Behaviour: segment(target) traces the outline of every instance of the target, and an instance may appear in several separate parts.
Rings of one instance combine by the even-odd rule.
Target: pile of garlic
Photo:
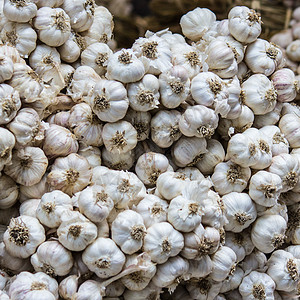
[[[103,7],[95,5],[94,0],[3,0],[1,10],[0,81],[0,300],[49,299],[95,300],[182,299],[219,300],[230,299],[291,299],[299,297],[300,291],[300,126],[299,107],[293,102],[299,90],[297,77],[286,65],[283,49],[258,37],[261,32],[261,18],[255,11],[243,6],[232,7],[227,20],[217,21],[213,12],[204,8],[197,8],[182,17],[180,23],[184,36],[165,30],[138,38],[130,49],[115,49],[112,15]]]

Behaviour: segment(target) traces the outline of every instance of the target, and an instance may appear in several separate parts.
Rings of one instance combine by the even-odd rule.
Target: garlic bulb
[[[241,90],[240,83],[237,76],[234,76],[233,79],[226,80],[225,83],[227,88],[228,96],[227,103],[230,107],[230,109],[226,116],[227,119],[235,119],[239,117],[241,115],[242,111],[242,106],[240,102],[240,96]]]
[[[51,191],[53,192],[46,193],[42,196],[39,204],[36,211],[36,215],[39,221],[44,225],[50,228],[54,228],[58,227],[61,223],[61,215],[67,210],[73,210],[72,200],[68,195],[58,190]]]
[[[18,187],[14,181],[8,176],[4,175],[0,176],[0,186],[5,187],[4,189],[0,190],[0,209],[6,209],[12,206],[16,203],[19,194],[19,190]]]
[[[250,180],[249,189],[249,194],[251,198],[256,203],[268,207],[270,207],[276,204],[282,189],[282,182],[281,178],[277,175],[266,171],[259,171],[252,176]]]
[[[113,153],[109,151],[105,148],[103,148],[102,151],[102,156],[103,164],[111,169],[120,170],[129,170],[134,165],[135,159],[135,155],[134,151],[130,151],[123,153]]]
[[[44,174],[48,165],[48,161],[44,153],[40,148],[36,147],[26,147],[19,150],[14,150],[12,157],[12,165],[5,165],[5,173],[18,183],[26,186],[30,186],[35,184],[39,182]]]
[[[220,163],[216,165],[213,173],[211,177],[215,190],[221,195],[227,194],[231,192],[242,192],[246,187],[249,180],[251,176],[251,171],[249,167],[242,167],[236,164],[229,160],[229,161]]]
[[[90,166],[86,158],[74,153],[72,153],[67,156],[62,158],[57,158],[54,162],[52,166],[51,171],[47,177],[47,181],[50,187],[50,189],[54,190],[58,189],[70,195],[82,190],[84,188],[89,184],[92,173],[91,174]]]
[[[147,298],[148,297],[155,299],[156,299],[159,297],[160,297],[161,288],[156,287],[151,281],[148,286],[141,291],[133,291],[126,289],[123,295],[123,296],[125,300],[129,300],[133,299],[138,300],[143,300]]]
[[[232,274],[227,277],[224,281],[221,288],[220,292],[224,293],[234,289],[238,288],[244,276],[244,272],[240,267],[236,267],[236,268],[232,273]],[[226,300],[226,297],[222,298],[220,294],[217,296],[221,298],[216,298],[216,300],[221,300],[225,299]]]
[[[283,244],[285,239],[285,232],[287,227],[287,223],[284,218],[279,215],[265,215],[258,218],[257,219],[254,224],[251,231],[251,238],[253,243],[257,249],[265,253],[269,253],[271,252]]]
[[[13,134],[8,130],[2,127],[0,127],[0,134],[1,138],[0,143],[0,171],[2,170],[5,165],[11,165],[12,163],[12,149],[14,148],[15,144],[15,138]]]
[[[281,102],[277,102],[275,106],[274,110],[264,115],[256,115],[254,121],[254,125],[256,128],[260,128],[264,126],[273,125],[277,123],[281,117],[281,112],[283,105]]]
[[[79,276],[75,275],[70,275],[64,279],[59,283],[58,292],[59,290],[59,295],[64,299],[72,298],[75,294],[77,292],[78,286],[78,282]]]
[[[61,217],[62,222],[61,223],[57,230],[58,240],[63,246],[69,250],[74,251],[81,251],[83,250],[96,239],[97,235],[97,228],[95,224],[90,221],[77,211],[66,211]]]
[[[228,15],[228,19],[229,21],[228,26],[230,33],[234,38],[243,43],[247,44],[255,41],[261,32],[261,18],[259,14],[254,10],[249,8],[245,6],[236,6],[231,9]]]
[[[15,256],[21,258],[26,258],[33,254],[38,246],[45,241],[45,231],[43,227],[36,218],[24,215],[16,218],[12,218],[7,229],[4,234],[3,239],[6,249],[10,255]]]
[[[132,254],[137,251],[142,247],[143,243],[143,239],[146,233],[146,229],[144,225],[143,218],[137,213],[131,210],[126,210],[118,214],[111,227],[112,238],[125,254]]]
[[[95,272],[96,275],[101,278],[107,278],[113,276],[117,274],[121,271],[123,266],[125,262],[125,256],[122,251],[118,248],[114,241],[108,238],[98,238],[91,244],[86,248],[82,255],[83,261],[91,271]]]
[[[89,165],[93,168],[101,165],[101,152],[99,148],[91,146],[87,146],[83,143],[79,143],[79,148],[78,155],[85,157],[88,161]]]
[[[161,110],[152,117],[151,122],[151,138],[159,147],[164,148],[170,147],[173,143],[179,139],[182,134],[179,129],[179,122],[181,115],[177,110],[171,110],[169,111],[165,110]]]
[[[300,43],[298,39],[296,39],[289,44],[286,49],[286,53],[289,59],[293,61],[298,62],[300,61],[300,56],[299,49]]]
[[[189,293],[192,297],[194,299],[206,300],[211,299],[215,299],[215,297],[219,294],[222,284],[222,282],[217,282],[213,281],[210,277],[205,277],[203,278],[198,278],[190,280],[191,281],[187,283],[186,287]]]
[[[159,96],[160,98],[159,89],[159,83],[158,78],[151,74],[146,74],[141,81],[134,83],[129,84],[128,89],[128,95],[129,103],[131,108],[137,111],[148,111],[156,108],[159,103]]]
[[[240,232],[246,228],[256,220],[257,214],[255,206],[251,199],[247,193],[243,193],[231,192],[231,193],[224,195],[222,198],[225,208],[225,213],[229,223],[224,226],[225,230],[236,232]]]
[[[125,115],[129,105],[129,102],[127,96],[127,92],[123,84],[119,82],[112,80],[101,80],[96,83],[93,89],[91,96],[86,99],[86,101],[91,107],[93,111],[101,121],[111,122],[115,122],[123,118]]]
[[[40,199],[30,199],[25,201],[20,205],[19,211],[20,215],[20,216],[25,215],[30,216],[36,218],[37,218],[36,213],[36,211],[40,202]]]
[[[16,2],[12,0],[5,0],[4,3],[3,8],[3,12],[5,16],[6,17],[11,21],[23,23],[27,22],[35,16],[37,12],[37,8],[36,4],[32,1],[26,1]]]
[[[41,41],[49,46],[56,47],[60,46],[66,42],[69,36],[71,31],[70,18],[63,9],[59,8],[42,7],[38,10],[35,18],[33,23],[38,32],[38,36]]]
[[[288,140],[290,147],[294,148],[298,148],[300,147],[299,136],[299,129],[300,119],[298,115],[287,113],[289,114],[284,115],[280,120],[279,125],[278,125],[281,131],[284,135],[287,140]]]
[[[10,79],[12,77],[13,73],[13,64],[12,59],[4,55],[1,55],[0,53],[0,81],[1,83],[5,81]]]
[[[95,70],[97,74],[102,75],[104,75],[106,71],[106,66],[108,58],[114,53],[112,51],[107,44],[103,43],[93,43],[84,49],[81,54],[81,63],[82,65],[86,65],[91,67]]]
[[[31,256],[31,262],[36,272],[43,272],[52,277],[58,276],[62,276],[67,275],[70,271],[72,267],[73,263],[73,258],[71,252],[65,249],[59,242],[55,241],[46,241],[39,246],[36,253]]]
[[[141,80],[145,73],[145,68],[143,63],[139,60],[131,49],[125,49],[118,51],[113,54],[108,58],[107,63],[107,72],[106,76],[108,79],[121,81],[122,83],[126,83],[135,82]]]

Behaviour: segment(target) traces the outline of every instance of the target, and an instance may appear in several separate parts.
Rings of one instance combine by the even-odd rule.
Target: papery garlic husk
[[[134,82],[141,80],[145,73],[145,68],[143,63],[137,58],[132,49],[123,49],[118,51],[111,55],[107,61],[107,70],[106,77],[111,80],[117,80],[123,83],[127,83]]]
[[[244,271],[245,276],[249,274],[250,272],[255,271],[261,272],[265,272],[267,268],[266,263],[267,263],[267,259],[266,255],[262,252],[256,249],[254,249],[251,254],[247,255],[245,258],[240,264],[241,267]]]
[[[78,154],[81,156],[85,157],[88,161],[90,166],[93,168],[101,165],[101,152],[99,148],[98,147],[88,146],[87,146],[83,143],[79,143],[79,147]]]
[[[150,74],[146,74],[142,79],[142,80],[135,83],[128,84],[128,95],[129,103],[131,108],[137,111],[148,111],[158,107],[160,94],[159,93],[159,82],[156,76]]]
[[[103,299],[102,294],[103,296],[103,289],[100,284],[100,283],[94,280],[85,280],[79,287],[77,293],[75,293],[74,298],[77,300],[86,300],[90,299],[97,300],[101,300]]]
[[[203,278],[192,278],[186,285],[186,287],[190,295],[191,295],[193,299],[204,300],[214,299],[219,293],[222,285],[222,282],[217,282],[213,280],[209,277],[205,277]]]
[[[146,185],[153,186],[156,184],[157,179],[161,173],[168,171],[170,165],[168,160],[167,157],[162,154],[153,152],[147,152],[139,157],[136,163],[135,167],[135,171],[140,180]]]
[[[42,272],[38,272],[34,274],[27,272],[22,272],[16,276],[11,283],[8,293],[11,299],[46,299],[53,300],[58,299],[58,285],[57,281],[46,274]]]
[[[62,280],[59,284],[58,291],[59,291],[59,295],[64,299],[70,299],[74,296],[77,291],[79,283],[78,285],[78,281],[79,277],[78,275],[69,275],[69,276]]]
[[[242,89],[240,96],[240,100],[246,105],[251,108],[256,115],[263,115],[270,112],[275,108],[278,95],[277,91],[275,89],[273,82],[268,79],[265,75],[261,74],[254,74],[248,78],[245,82],[243,82],[241,87]]]
[[[215,111],[202,105],[195,105],[187,108],[185,112],[182,115],[179,122],[179,128],[182,133],[186,136],[191,137],[195,136],[200,138],[203,137],[210,138],[213,134],[218,125],[219,118]]]
[[[173,143],[179,139],[182,134],[179,129],[179,122],[181,115],[177,110],[172,110],[168,111],[164,110],[161,110],[152,117],[151,122],[151,139],[160,147],[165,148],[170,147]]]
[[[135,209],[142,217],[145,225],[146,227],[147,228],[151,226],[156,223],[165,222],[167,221],[167,215],[168,203],[164,200],[160,199],[158,196],[152,195],[147,194],[144,199],[141,200],[138,204]]]
[[[83,250],[96,239],[97,235],[97,228],[95,224],[90,221],[77,211],[65,211],[61,217],[62,222],[61,223],[57,230],[58,240],[63,246],[69,250],[74,251],[81,251]]]
[[[144,289],[149,283],[151,279],[152,279],[156,272],[156,265],[152,262],[150,261],[143,270],[135,272],[132,273],[121,278],[121,281],[127,289],[132,290],[140,291]],[[136,264],[138,263],[137,258],[138,254],[134,254],[126,257],[126,261],[124,267],[125,269],[129,267],[131,265]]]
[[[143,63],[146,71],[151,74],[158,75],[163,72],[165,72],[171,69],[172,65],[171,61],[172,55],[169,44],[163,39],[155,34],[147,38],[140,37],[133,43],[132,48],[135,54]]]
[[[7,56],[0,54],[0,81],[1,83],[5,81],[10,79],[12,77],[13,73],[13,64],[12,59]]]
[[[37,34],[31,26],[30,24],[26,23],[22,24],[7,21],[4,25],[1,34],[2,41],[6,44],[15,47],[18,51],[20,56],[27,58],[30,54],[36,47]]]
[[[36,211],[36,215],[40,222],[50,228],[54,228],[58,227],[61,223],[61,214],[67,210],[73,211],[73,207],[71,198],[66,194],[58,190],[54,190],[54,191],[47,193],[43,195]]]
[[[224,195],[222,198],[225,208],[225,213],[229,223],[225,226],[225,230],[236,232],[240,232],[246,228],[256,220],[257,214],[255,206],[253,202],[247,193],[243,193],[231,192],[231,193]]]
[[[286,251],[282,250],[275,250],[272,254],[267,263],[268,267],[267,273],[274,281],[276,285],[276,290],[290,292],[296,289],[299,281],[299,276],[300,260],[296,258],[290,253]]]
[[[83,261],[91,271],[95,272],[98,277],[103,278],[107,278],[113,276],[117,274],[121,271],[123,266],[125,262],[125,256],[122,252],[117,246],[114,241],[108,238],[98,238],[91,244],[86,248],[82,255]]]
[[[132,254],[142,248],[143,243],[143,239],[146,233],[146,229],[144,225],[143,218],[137,213],[131,210],[126,210],[121,212],[112,223],[111,232],[112,238],[125,254]]]
[[[229,247],[230,248],[236,253],[237,257],[237,262],[241,262],[244,260],[245,256],[251,254],[255,247],[254,246],[251,240],[251,238],[249,230],[244,230],[244,231],[237,233],[236,233],[229,231],[226,232],[225,246]]]
[[[189,265],[188,260],[184,259],[179,256],[175,256],[177,257],[172,257],[166,262],[157,266],[157,271],[155,275],[152,279],[153,282],[156,286],[161,287],[166,287],[168,288],[170,293],[172,293],[181,280],[189,279],[189,275],[187,274],[189,267]]]
[[[127,91],[122,83],[112,80],[101,80],[96,83],[89,97],[87,97],[86,101],[91,107],[93,111],[101,121],[112,122],[116,122],[124,117],[128,109],[129,103],[127,96]]]
[[[220,40],[225,42],[226,44],[232,51],[237,64],[238,64],[242,62],[244,57],[244,53],[245,49],[243,44],[239,42],[230,35],[229,30],[227,27],[228,33],[227,31],[228,35],[224,35],[224,34],[217,36],[217,40]],[[226,20],[228,22],[227,25],[228,26],[229,21],[227,19],[223,20],[224,24],[225,24]],[[222,26],[226,27],[226,25],[225,25]]]
[[[179,106],[183,102],[187,99],[190,89],[190,82],[187,70],[183,67],[179,65],[174,65],[170,70],[166,72],[162,72],[159,77],[160,93],[160,100],[163,105],[168,108],[175,108]]]
[[[187,167],[183,168],[180,168],[175,171],[183,174],[192,181],[195,180],[202,181],[204,179],[204,175],[195,167]]]
[[[262,126],[274,125],[278,122],[281,117],[281,112],[283,105],[281,102],[277,102],[275,108],[270,112],[264,115],[255,115],[254,123],[254,127],[259,128],[264,127]]]
[[[240,267],[236,267],[235,269],[223,282],[220,292],[223,293],[227,292],[234,289],[238,288],[244,276],[244,272]],[[226,300],[226,298],[215,298],[215,300],[221,300],[225,299]]]
[[[114,203],[110,196],[106,193],[106,189],[102,187],[97,185],[92,185],[94,186],[88,187],[81,191],[78,199],[79,211],[83,214],[90,220],[93,222],[101,222],[107,218],[114,205]]]
[[[183,34],[188,38],[194,41],[200,40],[201,38],[210,28],[216,20],[216,17],[214,13],[210,10],[206,8],[199,8],[199,7],[182,16],[180,20],[180,24]]]
[[[43,227],[36,218],[24,215],[16,218],[12,218],[6,231],[3,238],[6,249],[10,255],[15,256],[21,258],[26,258],[33,254],[38,246],[45,240],[45,231]]]
[[[58,189],[70,195],[71,195],[83,189],[89,184],[92,173],[91,172],[91,168],[86,158],[77,154],[72,153],[67,156],[56,159],[53,164],[50,172],[47,177],[47,181],[51,190]]]
[[[249,167],[242,167],[236,164],[229,160],[229,161],[220,163],[216,165],[213,173],[211,177],[212,183],[213,181],[214,188],[220,195],[224,195],[233,192],[242,192],[246,187],[249,180],[251,176],[251,171]]]
[[[281,131],[284,135],[287,140],[288,140],[290,147],[294,148],[298,148],[300,147],[299,136],[300,138],[300,133],[299,129],[300,119],[298,115],[293,113],[289,113],[285,115],[280,119],[279,125],[278,125]]]
[[[265,215],[258,218],[257,219],[254,224],[251,231],[251,238],[253,243],[257,249],[265,253],[269,253],[279,247],[284,243],[285,239],[285,232],[287,228],[287,223],[283,217],[279,215]]]
[[[3,11],[4,15],[10,20],[16,22],[25,23],[27,22],[35,16],[37,11],[37,7],[35,3],[32,1],[27,1],[17,2],[9,0],[5,0],[4,2]]]
[[[39,205],[40,201],[40,199],[29,199],[25,201],[20,205],[20,206],[19,210],[20,216],[25,215],[30,216],[36,218],[37,218],[36,211]]]
[[[210,278],[214,280],[219,282],[224,280],[227,276],[234,272],[236,263],[237,257],[235,253],[231,248],[225,246],[221,246],[219,250],[214,253],[211,258],[213,263],[213,269],[211,273],[210,274]]]
[[[52,277],[58,276],[62,276],[67,275],[70,271],[73,265],[73,258],[71,252],[64,248],[59,242],[55,241],[46,241],[39,246],[36,253],[31,256],[31,262],[36,272],[43,272]]]
[[[249,189],[249,194],[251,198],[255,203],[268,207],[270,207],[276,204],[282,189],[282,182],[281,178],[277,175],[270,172],[264,171],[259,171],[252,176],[250,180]]]
[[[19,150],[13,150],[12,163],[11,165],[6,165],[5,169],[5,173],[18,183],[26,186],[30,186],[35,184],[39,182],[44,174],[48,165],[48,161],[44,153],[40,148],[36,147],[26,147]]]
[[[108,59],[113,53],[112,51],[107,44],[103,43],[93,43],[83,50],[81,54],[81,63],[82,65],[86,65],[91,67],[95,70],[97,74],[102,75],[104,75],[106,71],[106,64]]]
[[[171,224],[167,222],[162,222],[160,223],[156,223],[150,226],[147,230],[146,237],[145,235],[144,241],[143,250],[147,252],[151,257],[151,261],[161,264],[167,261],[171,257],[175,256],[183,249],[184,243],[183,235],[179,232],[173,228]]]
[[[271,207],[267,207],[256,204],[257,214],[258,217],[266,215],[278,215],[284,218],[287,223],[288,219],[288,216],[287,205],[282,202],[280,198],[279,197],[279,201],[276,204]]]
[[[195,260],[189,259],[189,270],[188,272],[190,277],[195,278],[190,280],[192,280],[196,279],[197,278],[202,278],[210,274],[212,270],[213,266],[212,262],[209,256],[207,255],[205,256],[204,256],[199,259]]]
[[[123,153],[113,153],[109,151],[105,148],[103,148],[102,151],[102,156],[103,164],[111,169],[120,170],[129,170],[134,165],[135,159],[134,151],[130,151]]]
[[[293,113],[297,115],[298,114],[300,113],[300,106],[296,104],[298,103],[293,102],[289,103],[284,103],[282,104],[282,108],[281,112],[282,116],[286,115],[287,114],[293,114]]]
[[[31,103],[39,99],[43,88],[43,85],[41,80],[37,73],[31,69],[28,65],[21,63],[15,63],[14,66],[14,72],[12,77],[9,82],[9,85],[14,88],[18,91],[22,102]]]
[[[83,31],[88,30],[89,28],[92,24],[94,16],[95,6],[95,2],[92,0],[93,1],[85,0],[77,0],[73,1],[71,0],[67,0],[63,2],[62,7],[65,12],[69,15],[70,19],[70,24],[72,28],[73,29],[80,32]]]
[[[14,148],[15,144],[15,138],[13,134],[8,130],[2,127],[0,127],[0,134],[2,138],[1,137],[0,144],[0,171],[2,170],[5,165],[11,165],[12,163],[12,149]]]
[[[269,300],[274,299],[275,283],[272,278],[268,275],[264,273],[261,273],[256,271],[252,271],[251,273],[244,277],[239,287],[239,291],[242,297],[242,299],[271,299]]]
[[[14,205],[16,202],[19,195],[19,189],[15,182],[8,176],[4,175],[0,176],[0,186],[4,188],[0,190],[0,209],[6,209]]]
[[[289,59],[293,61],[298,62],[300,61],[300,43],[299,39],[292,41],[287,47],[286,49],[286,53]]]
[[[70,117],[70,111],[61,111],[51,115],[47,118],[47,122],[50,124],[55,124],[63,127],[68,128],[69,126],[68,122]]]
[[[250,43],[256,40],[259,35],[260,35],[261,31],[261,19],[260,14],[256,12],[256,11],[245,6],[236,6],[231,9],[228,15],[229,22],[228,26],[230,33],[234,38],[243,43]]]
[[[33,24],[36,29],[37,29],[39,38],[42,42],[50,46],[55,47],[60,46],[66,42],[69,36],[71,31],[70,18],[63,9],[59,8],[42,7],[38,10],[35,18]]]

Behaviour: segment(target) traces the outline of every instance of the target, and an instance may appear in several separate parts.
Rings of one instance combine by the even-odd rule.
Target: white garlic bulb
[[[36,211],[40,202],[40,199],[29,199],[25,201],[20,205],[19,211],[20,215],[20,216],[25,215],[30,216],[36,218],[37,218],[36,213]]]
[[[187,283],[186,287],[189,293],[192,297],[194,299],[204,300],[215,299],[215,298],[219,293],[222,286],[222,282],[217,282],[213,280],[209,277],[206,277],[202,278],[196,278]]]
[[[78,155],[85,157],[88,161],[89,165],[93,168],[101,165],[101,152],[99,148],[98,147],[88,146],[87,146],[83,143],[79,143],[79,148]]]
[[[267,263],[267,259],[266,255],[262,252],[256,249],[254,249],[251,254],[247,255],[240,265],[242,269],[243,269],[245,273],[243,274],[248,275],[251,271],[265,272],[267,268],[266,263]]]
[[[6,188],[1,189],[0,192],[0,209],[6,209],[12,206],[16,203],[19,193],[18,187],[14,181],[8,176],[4,175],[0,176],[0,186],[4,187]]]
[[[277,102],[275,106],[274,110],[264,115],[256,115],[253,123],[256,128],[260,128],[264,126],[270,125],[274,125],[278,122],[281,117],[281,111],[283,107],[283,105],[281,102]]]
[[[257,219],[254,224],[251,231],[251,238],[253,243],[257,249],[265,253],[269,253],[277,248],[282,245],[285,239],[285,232],[287,227],[287,223],[283,217],[279,215],[273,215],[265,215],[258,218]]]
[[[294,148],[298,148],[300,147],[299,136],[299,129],[300,119],[298,115],[291,113],[289,113],[285,115],[280,119],[279,125],[278,125],[281,131],[284,135],[287,140],[288,140],[290,147]]]
[[[78,282],[79,276],[75,275],[70,275],[61,281],[58,288],[59,294],[63,299],[67,299],[73,297],[77,291],[78,287]]]
[[[293,61],[298,62],[300,61],[300,55],[299,50],[300,43],[298,39],[296,39],[289,44],[286,49],[286,53],[289,59]]]
[[[0,81],[1,83],[5,81],[10,79],[12,77],[13,73],[13,64],[12,59],[4,55],[0,55],[0,63],[1,61],[0,70]]]
[[[0,127],[0,134],[2,138],[1,137],[0,144],[0,172],[6,164],[7,165],[8,165],[12,163],[12,149],[14,148],[15,144],[15,138],[13,134],[8,130],[2,127]]]
[[[228,96],[227,103],[230,107],[230,111],[227,114],[226,118],[229,119],[235,119],[239,117],[241,115],[242,111],[242,107],[241,103],[240,98],[241,89],[239,80],[237,76],[234,76],[233,79],[225,80],[225,83],[227,88]]]
[[[225,293],[231,290],[238,288],[244,276],[244,272],[240,267],[236,267],[236,268],[232,273],[232,274],[227,277],[224,281],[221,288],[220,292],[223,293]],[[224,298],[219,294],[217,298],[214,299],[217,300],[221,300],[226,299],[224,296]],[[220,298],[220,299],[218,298],[219,296]]]
[[[117,274],[121,271],[123,266],[125,262],[125,256],[121,250],[117,246],[113,240],[108,238],[97,238],[94,242],[87,247],[83,253],[82,256],[83,261],[91,271],[95,272],[98,277],[103,278],[107,278],[113,276]]]
[[[45,241],[45,231],[43,227],[36,218],[24,215],[16,218],[12,218],[6,231],[4,234],[3,239],[6,249],[10,255],[15,256],[21,258],[26,258],[33,254],[38,246]]]
[[[37,11],[37,7],[35,3],[32,1],[22,1],[19,5],[19,2],[16,2],[12,0],[5,0],[4,3],[3,8],[3,12],[5,16],[6,17],[11,21],[23,23],[27,22],[35,16]]]
[[[59,242],[55,241],[46,241],[40,245],[37,249],[36,253],[31,256],[31,262],[36,272],[43,272],[52,277],[58,276],[62,276],[67,275],[70,271],[73,265],[73,258],[71,252],[64,248]]]
[[[69,37],[71,31],[70,18],[63,9],[59,8],[42,7],[38,10],[35,18],[33,23],[38,32],[38,36],[41,41],[49,46],[56,47],[60,46],[66,42]]]
[[[134,151],[130,151],[123,153],[113,153],[109,151],[105,148],[103,148],[102,151],[102,158],[103,164],[111,169],[120,170],[129,170],[134,165],[135,159],[135,155]]]

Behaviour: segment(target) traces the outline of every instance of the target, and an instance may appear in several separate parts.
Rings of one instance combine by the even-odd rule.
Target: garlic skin
[[[47,181],[51,190],[55,190],[57,189],[62,191],[69,195],[72,195],[77,192],[82,190],[84,188],[89,184],[92,173],[91,168],[86,158],[77,154],[71,152],[68,156],[56,159],[53,164],[50,172],[47,177]]]
[[[197,278],[187,283],[186,287],[189,293],[192,297],[194,299],[206,300],[211,299],[215,299],[219,293],[222,285],[222,282],[216,282],[209,277],[204,277],[206,278]]]
[[[276,289],[279,291],[283,291],[290,292],[296,289],[299,281],[299,273],[300,263],[299,259],[297,259],[290,253],[286,251],[282,250],[275,250],[272,254],[267,263],[268,268],[267,273],[274,281],[276,285]]]
[[[13,134],[8,130],[2,127],[0,127],[0,136],[2,137],[0,141],[0,171],[2,170],[5,165],[11,165],[12,163],[12,149],[14,148],[15,144],[15,138]]]
[[[40,199],[30,199],[25,201],[20,205],[20,206],[19,210],[20,216],[25,215],[30,216],[36,218],[37,218],[36,213],[37,208],[40,202]]]
[[[135,155],[134,151],[130,151],[123,153],[113,153],[109,151],[105,148],[103,148],[102,151],[102,157],[103,165],[109,167],[110,169],[121,170],[129,170],[134,165],[135,159]]]
[[[89,28],[92,24],[94,16],[95,6],[95,2],[93,1],[79,0],[72,1],[74,0],[68,0],[64,1],[61,7],[67,14],[70,18],[70,24],[73,30],[80,32],[83,31],[90,29]]]
[[[261,74],[254,74],[247,79],[242,85],[241,88],[242,88],[241,101],[250,108],[251,108],[255,115],[263,115],[275,109],[278,92],[274,89],[274,85],[265,75]]]
[[[82,251],[97,238],[97,228],[95,224],[90,221],[77,211],[66,211],[61,217],[62,222],[61,223],[57,230],[57,234],[59,242],[67,249],[73,251]]]
[[[19,195],[19,191],[18,187],[14,181],[8,176],[4,175],[3,175],[1,176],[0,177],[0,186],[5,187],[5,189],[1,189],[0,192],[0,209],[6,209],[14,205],[16,202]]]
[[[148,228],[154,224],[158,223],[165,222],[167,221],[167,217],[168,203],[157,196],[153,195],[147,194],[138,204],[135,209],[142,217],[146,228]]]
[[[236,267],[232,275],[231,273],[225,280],[222,285],[222,287],[220,291],[221,293],[225,293],[231,290],[238,288],[244,276],[244,272],[240,267]],[[225,296],[224,298],[220,295],[215,299],[218,300],[226,300]],[[221,298],[218,298],[219,297]]]
[[[293,61],[298,62],[300,61],[300,53],[299,49],[300,45],[300,41],[298,39],[293,41],[287,46],[286,51],[286,53],[289,59]]]
[[[11,299],[46,299],[53,300],[58,299],[58,285],[57,281],[46,274],[42,272],[38,272],[34,274],[26,271],[18,274],[14,279],[9,287],[8,294]]]
[[[259,14],[255,12],[256,11],[245,6],[236,6],[229,11],[228,18],[229,21],[228,26],[231,35],[240,42],[247,44],[255,41],[261,32],[261,19]]]
[[[79,148],[78,155],[85,157],[88,161],[89,165],[93,168],[101,165],[101,152],[99,148],[91,146],[86,146],[85,144],[81,143],[79,143]]]
[[[179,129],[185,136],[192,137],[194,136],[202,138],[203,137],[210,138],[213,134],[218,125],[219,118],[215,111],[202,105],[193,105],[195,106],[188,107],[181,117],[179,121]]]
[[[102,123],[98,118],[92,111],[91,107],[85,103],[80,103],[73,106],[70,112],[70,115],[68,120],[68,124],[70,128],[74,133],[77,139],[84,143],[88,146],[100,146],[103,144],[102,135],[101,137],[103,127]]]
[[[5,16],[6,17],[11,21],[23,23],[26,23],[36,15],[37,11],[37,7],[35,3],[30,1],[22,2],[20,6],[18,2],[17,3],[13,1],[9,0],[5,0],[4,3],[3,8],[3,12]]]
[[[144,239],[143,251],[147,252],[151,256],[151,260],[159,264],[165,263],[169,258],[177,255],[182,249],[184,245],[184,240],[183,236],[179,231],[175,230],[171,224],[167,222],[159,222],[161,223],[156,223],[150,226],[147,230],[146,235]]]
[[[134,82],[141,80],[145,73],[145,68],[143,63],[139,60],[131,49],[123,49],[118,51],[111,55],[107,61],[107,70],[106,77],[111,80],[115,80],[120,81],[123,83],[127,83]]]
[[[70,275],[61,281],[58,288],[59,294],[63,299],[69,299],[73,297],[77,291],[78,287],[78,282],[79,276],[75,275]]]
[[[282,245],[285,239],[285,232],[287,227],[287,223],[283,217],[279,215],[263,215],[265,216],[258,217],[255,222],[252,228],[251,233],[251,238],[253,243],[257,249],[265,253],[269,253],[277,248]]]
[[[269,275],[255,271],[252,271],[251,273],[244,277],[239,287],[239,291],[241,295],[243,300],[245,299],[249,299],[253,300],[258,299],[274,299],[275,283]]]
[[[12,59],[4,55],[1,55],[0,53],[0,63],[1,61],[0,68],[0,82],[2,83],[7,80],[8,80],[12,77],[13,73],[13,64]]]
[[[89,219],[93,222],[101,222],[105,220],[108,216],[114,205],[113,201],[109,195],[103,187],[96,185],[92,185],[94,186],[88,187],[81,191],[79,197],[78,201],[79,211]]]
[[[94,87],[90,96],[85,101],[90,105],[92,110],[97,116],[101,121],[110,122],[114,122],[118,121],[124,117],[128,109],[129,103],[127,96],[127,91],[122,83],[112,80],[101,80],[96,83]]]
[[[181,115],[177,110],[171,110],[169,111],[165,110],[161,110],[152,117],[151,122],[151,138],[155,144],[162,148],[166,148],[171,146],[174,142],[178,140],[182,135],[179,129],[179,122]]]
[[[19,150],[14,150],[12,156],[12,165],[6,165],[4,170],[5,174],[9,175],[12,179],[18,183],[26,186],[30,186],[35,184],[39,182],[44,174],[48,165],[48,161],[44,153],[40,148],[36,147],[26,147]]]
[[[101,278],[107,278],[113,276],[117,274],[121,271],[123,266],[125,262],[125,255],[120,250],[112,239],[106,238],[97,238],[94,242],[87,247],[83,253],[82,256],[83,261],[92,272],[95,272],[96,275]]]
[[[7,229],[4,234],[3,239],[7,251],[10,255],[21,258],[26,258],[33,254],[38,246],[45,241],[45,231],[43,227],[36,218],[24,215],[16,218],[12,218]]]
[[[0,124],[6,124],[10,122],[16,115],[21,106],[21,102],[20,100],[19,93],[10,86],[6,84],[0,84],[0,98],[1,96],[0,105]]]
[[[288,113],[283,116],[282,117],[279,122],[279,127],[281,131],[284,135],[287,140],[288,140],[290,147],[295,148],[299,148],[300,146],[299,138],[300,134],[299,128],[300,120],[298,116],[292,113]]]
[[[108,58],[113,54],[113,52],[106,43],[93,43],[84,49],[81,54],[81,63],[83,66],[86,65],[91,67],[95,70],[97,74],[102,75],[104,75],[106,71],[106,66]]]
[[[46,193],[42,196],[39,204],[36,211],[36,215],[38,220],[44,225],[50,228],[54,228],[58,227],[61,223],[61,215],[67,210],[73,211],[73,207],[71,198],[66,194],[58,190],[51,191],[53,192]]]
[[[38,32],[38,36],[41,41],[49,46],[56,47],[60,46],[66,42],[69,36],[71,31],[70,18],[63,9],[59,8],[42,7],[38,10],[35,18],[33,23]]]
[[[143,243],[143,239],[146,233],[146,229],[144,225],[143,218],[137,213],[131,210],[126,210],[120,213],[119,213],[115,220],[113,221],[111,229],[112,237],[113,241],[119,246],[124,253],[128,254],[132,254],[137,251],[142,247]]]
[[[249,189],[249,194],[251,198],[255,203],[268,207],[270,207],[276,204],[282,189],[282,182],[281,178],[277,175],[266,171],[259,171],[253,175],[250,180]]]
[[[203,35],[211,28],[213,24],[216,20],[216,17],[214,13],[210,10],[206,8],[200,8],[198,7],[182,16],[180,20],[180,24],[183,34],[188,38],[194,41],[200,40]]]
[[[46,241],[39,246],[36,253],[31,256],[31,262],[36,272],[43,272],[52,277],[58,276],[62,276],[67,275],[70,271],[73,265],[73,258],[71,252],[65,249],[59,242],[55,241]]]
[[[264,115],[256,115],[253,123],[256,128],[260,128],[264,126],[273,125],[274,125],[278,122],[281,117],[281,112],[283,105],[281,102],[277,102],[275,107],[274,110]]]
[[[175,108],[179,106],[183,102],[187,99],[190,89],[190,82],[189,75],[186,69],[179,65],[175,65],[168,71],[161,73],[159,77],[159,84],[160,100],[163,105],[167,108]]]
[[[129,103],[131,108],[137,111],[148,111],[158,107],[160,94],[159,93],[159,81],[156,76],[150,74],[146,74],[141,81],[134,83],[129,84],[128,89],[128,95]]]
[[[225,213],[229,223],[224,226],[225,230],[236,232],[240,232],[246,228],[256,220],[257,214],[255,206],[248,194],[244,193],[231,192],[231,193],[224,195],[222,198],[225,208]]]

